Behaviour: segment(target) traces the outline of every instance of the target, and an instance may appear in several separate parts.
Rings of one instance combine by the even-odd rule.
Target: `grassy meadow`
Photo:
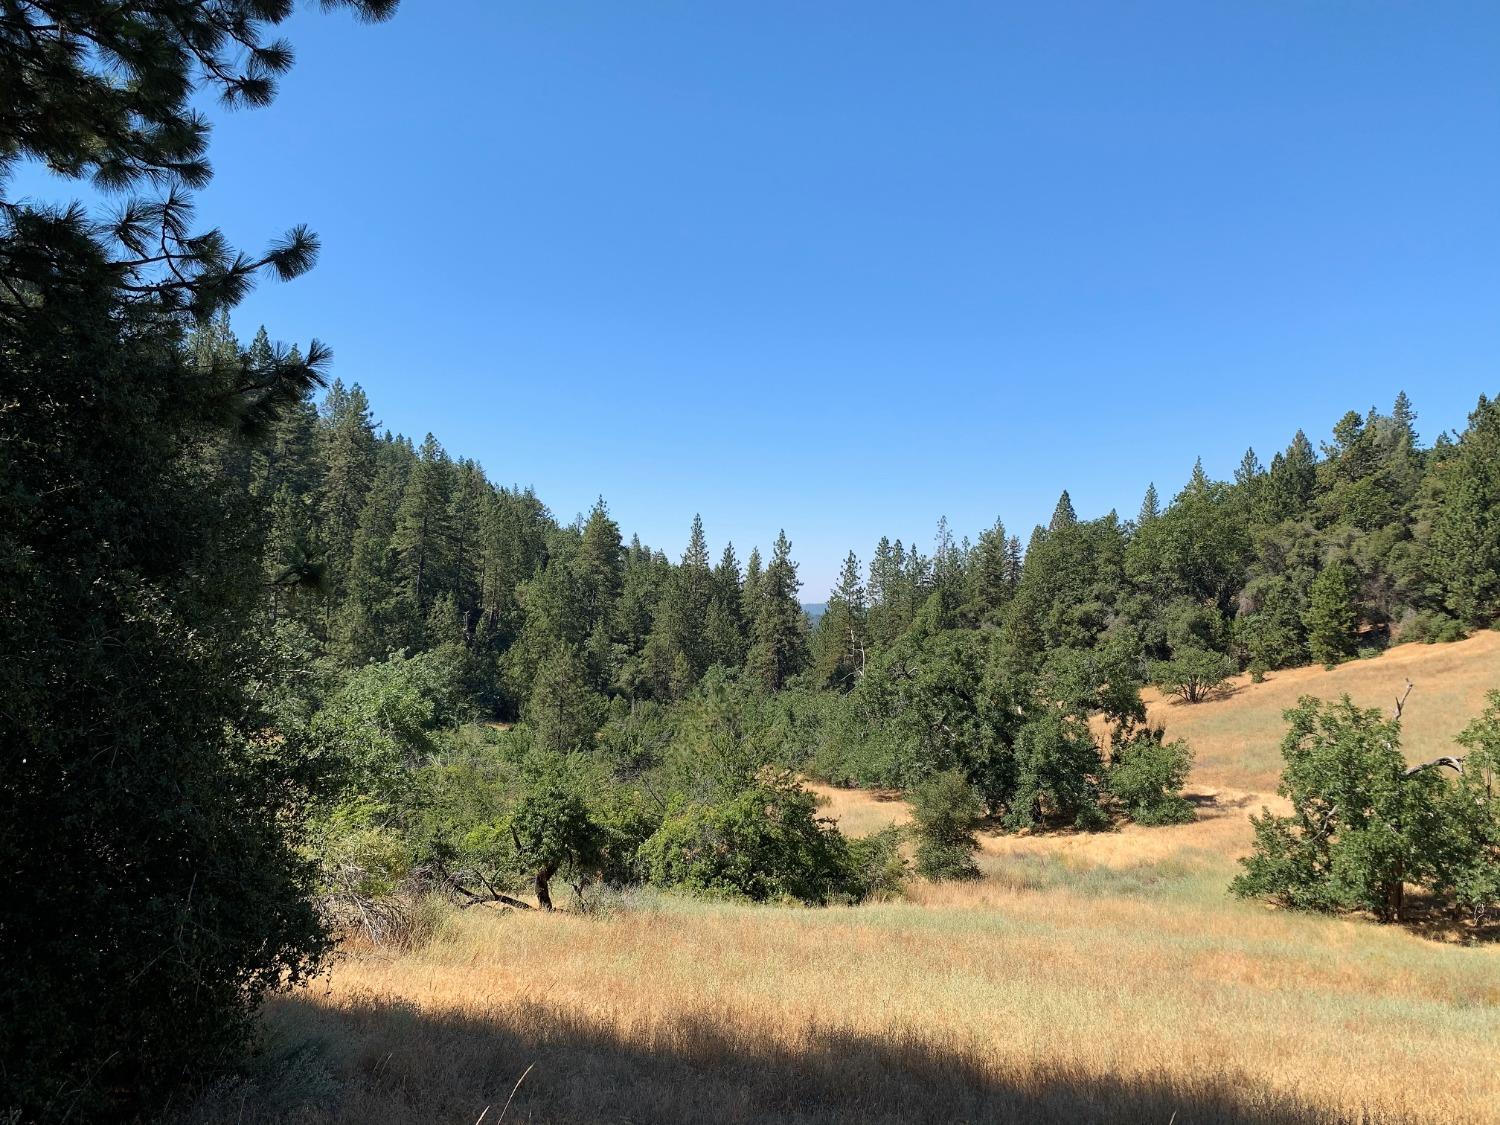
[[[1500,681],[1500,632],[1449,645],[1404,647],[1338,668],[1286,671],[1195,708],[1153,699],[1152,715],[1197,750],[1195,824],[1094,834],[984,835],[977,882],[914,885],[904,901],[831,909],[738,906],[640,894],[583,915],[470,910],[441,918],[432,941],[409,953],[348,949],[313,987],[275,1002],[266,1014],[267,1052],[253,1078],[215,1090],[193,1114],[201,1122],[747,1122],[1039,1121],[1044,1122],[1500,1122],[1500,945],[1467,946],[1365,921],[1299,916],[1229,899],[1224,889],[1249,841],[1248,815],[1274,798],[1282,710],[1307,693],[1387,706],[1409,677],[1416,685],[1406,709],[1409,752],[1436,755]],[[859,835],[905,819],[908,810],[895,795],[819,790],[845,831]]]

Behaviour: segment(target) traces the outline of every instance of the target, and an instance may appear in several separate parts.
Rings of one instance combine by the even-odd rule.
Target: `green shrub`
[[[1134,821],[1146,825],[1160,825],[1191,822],[1194,818],[1193,808],[1181,795],[1180,791],[1187,778],[1193,759],[1192,752],[1183,741],[1164,742],[1162,730],[1144,730],[1117,748],[1107,776],[1108,787]]]
[[[1022,725],[1015,742],[1016,786],[1005,821],[1010,828],[1023,829],[1046,823],[1059,823],[1090,829],[1108,824],[1098,808],[1097,778],[1102,768],[1098,748],[1085,718],[1077,714],[1043,710]]]
[[[817,816],[815,798],[788,776],[765,775],[745,788],[709,803],[677,801],[655,833],[640,848],[639,858],[648,879],[659,886],[761,902],[791,899],[819,905],[850,891],[852,866],[849,846],[831,822]]]
[[[901,849],[904,834],[900,826],[891,826],[866,837],[851,839],[848,844],[851,874],[849,892],[855,901],[882,901],[899,897],[910,869]]]
[[[1440,612],[1422,611],[1412,615],[1409,619],[1403,622],[1399,634],[1399,641],[1421,643],[1445,643],[1462,639],[1467,633],[1461,621]]]
[[[1491,691],[1486,710],[1466,727],[1457,740],[1465,749],[1462,773],[1447,791],[1444,806],[1444,852],[1439,881],[1474,924],[1481,925],[1500,911],[1500,691]]]
[[[980,849],[974,830],[985,809],[982,800],[960,771],[949,770],[934,775],[916,787],[911,796],[916,839],[916,868],[919,874],[932,879],[974,878],[979,874],[971,856]]]
[[[1433,769],[1409,774],[1399,747],[1400,721],[1384,718],[1378,710],[1357,708],[1346,696],[1332,705],[1307,696],[1285,714],[1290,726],[1281,746],[1286,764],[1278,791],[1293,803],[1293,816],[1283,818],[1268,811],[1253,818],[1255,845],[1230,889],[1240,896],[1269,898],[1289,907],[1320,910],[1371,910],[1385,920],[1401,920],[1404,884],[1432,883],[1442,851],[1440,805],[1444,784]]]

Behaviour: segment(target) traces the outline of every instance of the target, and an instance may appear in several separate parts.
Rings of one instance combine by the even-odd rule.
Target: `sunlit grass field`
[[[1282,711],[1304,692],[1388,706],[1408,676],[1415,682],[1405,723],[1414,755],[1435,755],[1500,682],[1500,633],[1455,644],[1405,647],[1333,670],[1287,671],[1196,709],[1153,702],[1152,715],[1197,750],[1198,822],[1173,828],[983,839],[978,882],[914,886],[906,901],[823,910],[726,905],[641,894],[594,915],[468,911],[450,916],[429,945],[405,955],[349,950],[315,986],[270,1007],[267,1056],[255,1080],[218,1091],[197,1114],[203,1120],[329,1122],[938,1122],[1500,1122],[1500,948],[1461,946],[1366,922],[1294,915],[1228,899],[1224,889],[1249,841],[1248,815],[1273,799]],[[888,796],[833,791],[824,811],[854,835],[906,818],[905,804]]]
[[[1360,706],[1379,707],[1389,712],[1408,678],[1415,684],[1403,715],[1403,741],[1409,757],[1426,759],[1451,750],[1451,740],[1483,706],[1485,692],[1500,688],[1500,631],[1489,630],[1454,644],[1410,644],[1397,646],[1374,658],[1352,661],[1329,670],[1314,666],[1269,673],[1264,684],[1250,684],[1248,675],[1234,678],[1228,696],[1193,706],[1164,700],[1149,690],[1146,695],[1151,721],[1165,725],[1173,737],[1186,738],[1197,754],[1195,777],[1207,784],[1273,792],[1281,767],[1279,744],[1285,727],[1280,716],[1304,694],[1333,699],[1346,692]]]

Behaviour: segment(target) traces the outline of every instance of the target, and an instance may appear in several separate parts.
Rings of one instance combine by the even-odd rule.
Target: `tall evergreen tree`
[[[454,467],[446,520],[447,539],[448,583],[445,593],[451,599],[454,618],[451,635],[441,630],[432,636],[433,643],[449,640],[471,641],[483,613],[484,547],[484,529],[489,507],[491,487],[479,465],[471,459],[463,459]]]
[[[383,656],[406,643],[400,634],[398,618],[398,562],[393,545],[398,513],[416,457],[408,440],[387,438],[377,446],[376,466],[355,533],[345,599],[337,613],[337,648],[347,662],[357,665]]]
[[[1137,518],[1137,526],[1143,526],[1158,518],[1161,513],[1157,489],[1154,483],[1149,483],[1141,504]]]
[[[584,527],[576,563],[582,594],[586,628],[591,631],[599,625],[609,628],[611,614],[623,588],[624,578],[624,552],[619,526],[610,516],[602,495],[592,509]]]
[[[1066,527],[1072,526],[1078,522],[1068,491],[1064,489],[1058,500],[1048,525],[1048,530],[1054,532]]]
[[[868,665],[867,616],[867,598],[859,561],[851,550],[843,565],[838,583],[830,593],[825,611],[819,622],[815,640],[814,674],[819,684],[843,688],[852,687]]]
[[[1266,491],[1268,522],[1300,517],[1307,511],[1314,497],[1317,481],[1317,455],[1303,431],[1299,429],[1285,452],[1274,457],[1268,476]]]
[[[1455,450],[1439,464],[1437,483],[1442,495],[1427,539],[1424,566],[1445,608],[1461,620],[1471,624],[1489,623],[1500,617],[1500,401],[1481,397]]]
[[[1326,664],[1333,664],[1354,654],[1357,645],[1356,629],[1358,622],[1357,598],[1358,594],[1357,577],[1350,565],[1342,560],[1335,560],[1324,567],[1313,581],[1303,618],[1307,633],[1307,644],[1314,660]]]
[[[548,651],[538,665],[523,714],[535,746],[554,754],[565,754],[586,747],[595,730],[595,701],[588,688],[585,664],[577,650],[570,645],[556,644]]]
[[[743,664],[748,644],[743,614],[743,591],[740,567],[731,542],[725,548],[713,573],[713,592],[707,609],[704,633],[710,662],[730,669]]]
[[[407,643],[414,643],[433,601],[440,592],[448,587],[449,509],[452,485],[452,465],[446,453],[430,432],[424,440],[410,474],[396,516],[391,545],[397,561],[397,590],[402,600]]]
[[[778,536],[770,563],[764,574],[757,615],[753,624],[754,641],[748,657],[748,666],[753,676],[769,691],[778,690],[806,664],[805,618],[798,599],[800,584],[791,554],[791,545],[783,530]]]
[[[196,104],[201,87],[234,105],[266,105],[293,58],[288,44],[264,38],[293,5],[234,0],[203,4],[145,0],[136,4],[8,2],[0,19],[0,168],[35,162],[68,179],[90,178],[110,198],[108,216],[11,195],[15,180],[0,175],[0,367],[6,384],[0,418],[0,697],[0,744],[7,748],[0,783],[0,964],[0,1103],[14,1119],[153,1119],[175,1085],[228,1061],[253,1033],[252,1013],[265,992],[302,980],[323,946],[298,837],[310,779],[293,738],[268,747],[266,693],[249,690],[250,679],[276,684],[281,674],[252,635],[264,573],[255,511],[218,464],[243,464],[279,413],[323,379],[325,349],[250,364],[240,355],[185,355],[183,330],[229,309],[264,271],[290,279],[313,265],[317,241],[302,227],[263,255],[238,254],[218,231],[193,230],[189,191],[209,182],[208,127]],[[392,0],[350,0],[346,5],[373,19],[390,13]]]
[[[321,491],[318,500],[318,514],[325,545],[329,605],[342,600],[346,593],[356,531],[373,478],[375,458],[375,429],[366,395],[357,383],[347,389],[335,378],[324,401],[319,426],[319,455],[323,470]]]
[[[742,616],[748,636],[753,639],[754,622],[759,619],[764,591],[764,574],[761,555],[757,546],[752,548],[747,560],[742,590]]]
[[[975,625],[999,625],[1002,612],[1013,596],[1019,576],[1019,560],[1012,557],[1012,543],[1001,520],[997,518],[994,524],[980,535],[979,541],[972,551],[966,576],[965,616]]]
[[[1253,486],[1264,474],[1265,470],[1253,448],[1247,448],[1235,472],[1235,481],[1236,485],[1246,488]]]

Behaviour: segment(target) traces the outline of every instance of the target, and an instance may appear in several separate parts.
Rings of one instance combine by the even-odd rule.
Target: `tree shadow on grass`
[[[1191,701],[1177,694],[1163,694],[1163,701],[1171,708],[1191,708],[1207,703],[1220,702],[1239,696],[1245,689],[1246,685],[1231,682],[1227,682],[1203,692],[1199,698]]]
[[[1261,1123],[1298,1125],[1346,1120],[1232,1072],[1113,1077],[1062,1065],[998,1074],[970,1053],[942,1048],[911,1034],[877,1037],[811,1026],[793,1048],[755,1030],[702,1020],[623,1032],[614,1025],[529,1004],[513,1004],[484,1017],[433,1013],[375,998],[330,1007],[305,994],[278,1001],[267,1015],[271,1042],[284,1045],[266,1055],[251,1078],[210,1091],[189,1118],[200,1125],[234,1122],[383,1125],[398,1122],[525,1122],[739,1123],[762,1122],[891,1124],[915,1122],[1118,1123]]]

